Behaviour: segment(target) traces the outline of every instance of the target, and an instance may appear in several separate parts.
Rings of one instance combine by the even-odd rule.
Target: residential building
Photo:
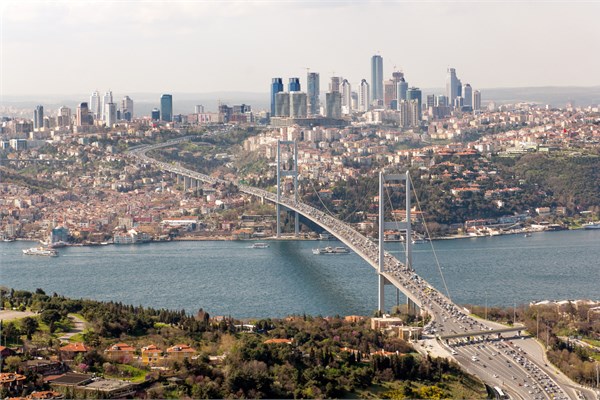
[[[326,118],[340,119],[342,115],[342,109],[341,105],[342,103],[341,98],[341,94],[339,91],[337,92],[326,93]]]
[[[358,96],[358,110],[362,112],[368,111],[370,106],[370,89],[369,84],[366,79],[362,79],[359,87]]]
[[[127,363],[132,361],[135,357],[135,348],[125,343],[118,343],[111,346],[104,351],[105,358],[114,362],[121,363]]]
[[[189,346],[184,344],[180,344],[174,346],[167,349],[166,354],[166,358],[168,361],[182,363],[187,359],[191,359],[197,352]]]
[[[275,112],[274,116],[279,117],[290,117],[290,94],[287,92],[277,92],[275,98]]]
[[[152,345],[142,347],[141,352],[141,361],[144,366],[157,366],[162,363],[162,350],[157,347],[158,346]]]
[[[303,92],[294,91],[289,93],[289,99],[290,109],[289,113],[292,118],[307,118],[307,94]]]
[[[64,361],[74,360],[76,355],[86,353],[91,350],[87,346],[79,342],[74,343],[70,343],[59,348],[61,359]]]
[[[474,111],[480,111],[481,109],[481,94],[479,90],[474,90],[472,96],[472,106]]]

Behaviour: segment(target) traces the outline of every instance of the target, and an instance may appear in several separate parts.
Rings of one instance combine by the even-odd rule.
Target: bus
[[[509,399],[509,396],[503,392],[501,388],[497,386],[494,386],[494,390],[497,392],[499,400],[500,399]]]

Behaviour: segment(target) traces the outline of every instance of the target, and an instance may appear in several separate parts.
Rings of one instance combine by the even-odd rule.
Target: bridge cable
[[[425,228],[435,260],[445,289],[449,299],[451,300],[450,292],[449,291],[447,285],[440,263],[431,238],[430,232],[424,217],[423,211],[421,207],[420,203],[412,178],[409,173],[409,177],[418,207],[423,219],[423,224]]]
[[[390,194],[389,195],[388,187],[384,186],[385,191],[387,196],[391,211],[392,216],[396,225],[397,227],[399,223],[394,212],[394,209]],[[402,249],[406,254],[406,247],[405,242],[400,241]],[[405,241],[411,239],[407,238],[406,237]],[[412,266],[409,267],[412,269]]]

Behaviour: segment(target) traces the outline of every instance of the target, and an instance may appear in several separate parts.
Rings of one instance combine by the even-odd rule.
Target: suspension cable
[[[409,173],[408,174],[419,210],[421,213],[426,232],[427,234],[434,257],[436,263],[445,289],[448,297],[451,301],[451,298],[442,269],[436,252],[431,237],[426,221],[425,221],[423,212],[420,203],[412,178]]]
[[[388,189],[388,187],[384,185],[384,187],[388,200],[391,210],[393,219],[398,227],[399,223],[394,212],[393,204]],[[400,242],[401,244],[402,249],[406,254],[406,246],[409,244],[407,243]],[[412,239],[407,237],[405,240],[407,241]]]

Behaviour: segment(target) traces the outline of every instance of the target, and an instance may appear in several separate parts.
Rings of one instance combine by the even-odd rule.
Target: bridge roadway
[[[511,353],[495,353],[494,360],[502,360],[507,362],[485,363],[470,356],[472,344],[464,346],[448,345],[440,340],[438,333],[448,335],[472,335],[507,327],[490,321],[476,319],[470,316],[467,310],[461,308],[389,253],[385,252],[385,268],[382,274],[388,282],[400,290],[421,309],[426,311],[433,318],[424,331],[428,333],[422,341],[414,344],[420,352],[453,359],[469,372],[477,376],[490,386],[499,386],[513,398],[528,399],[579,399],[578,394],[583,393],[585,399],[597,399],[593,391],[584,389],[549,367],[544,360],[544,352],[540,350],[540,345],[531,338],[522,339],[521,345],[532,349],[528,352],[524,352],[519,356],[527,362],[528,369],[518,367],[512,368],[508,365],[513,362]],[[378,246],[347,224],[317,209],[283,195],[280,199],[280,204],[290,210],[295,211],[327,230],[377,270],[378,266]],[[139,161],[151,164],[162,170],[211,184],[235,184],[241,192],[260,197],[277,204],[276,194],[260,189],[216,178],[187,169],[182,166],[159,161],[146,155],[146,151],[172,145],[190,139],[186,137],[154,145],[139,146],[129,152]],[[481,344],[480,352],[488,351],[491,344]]]

